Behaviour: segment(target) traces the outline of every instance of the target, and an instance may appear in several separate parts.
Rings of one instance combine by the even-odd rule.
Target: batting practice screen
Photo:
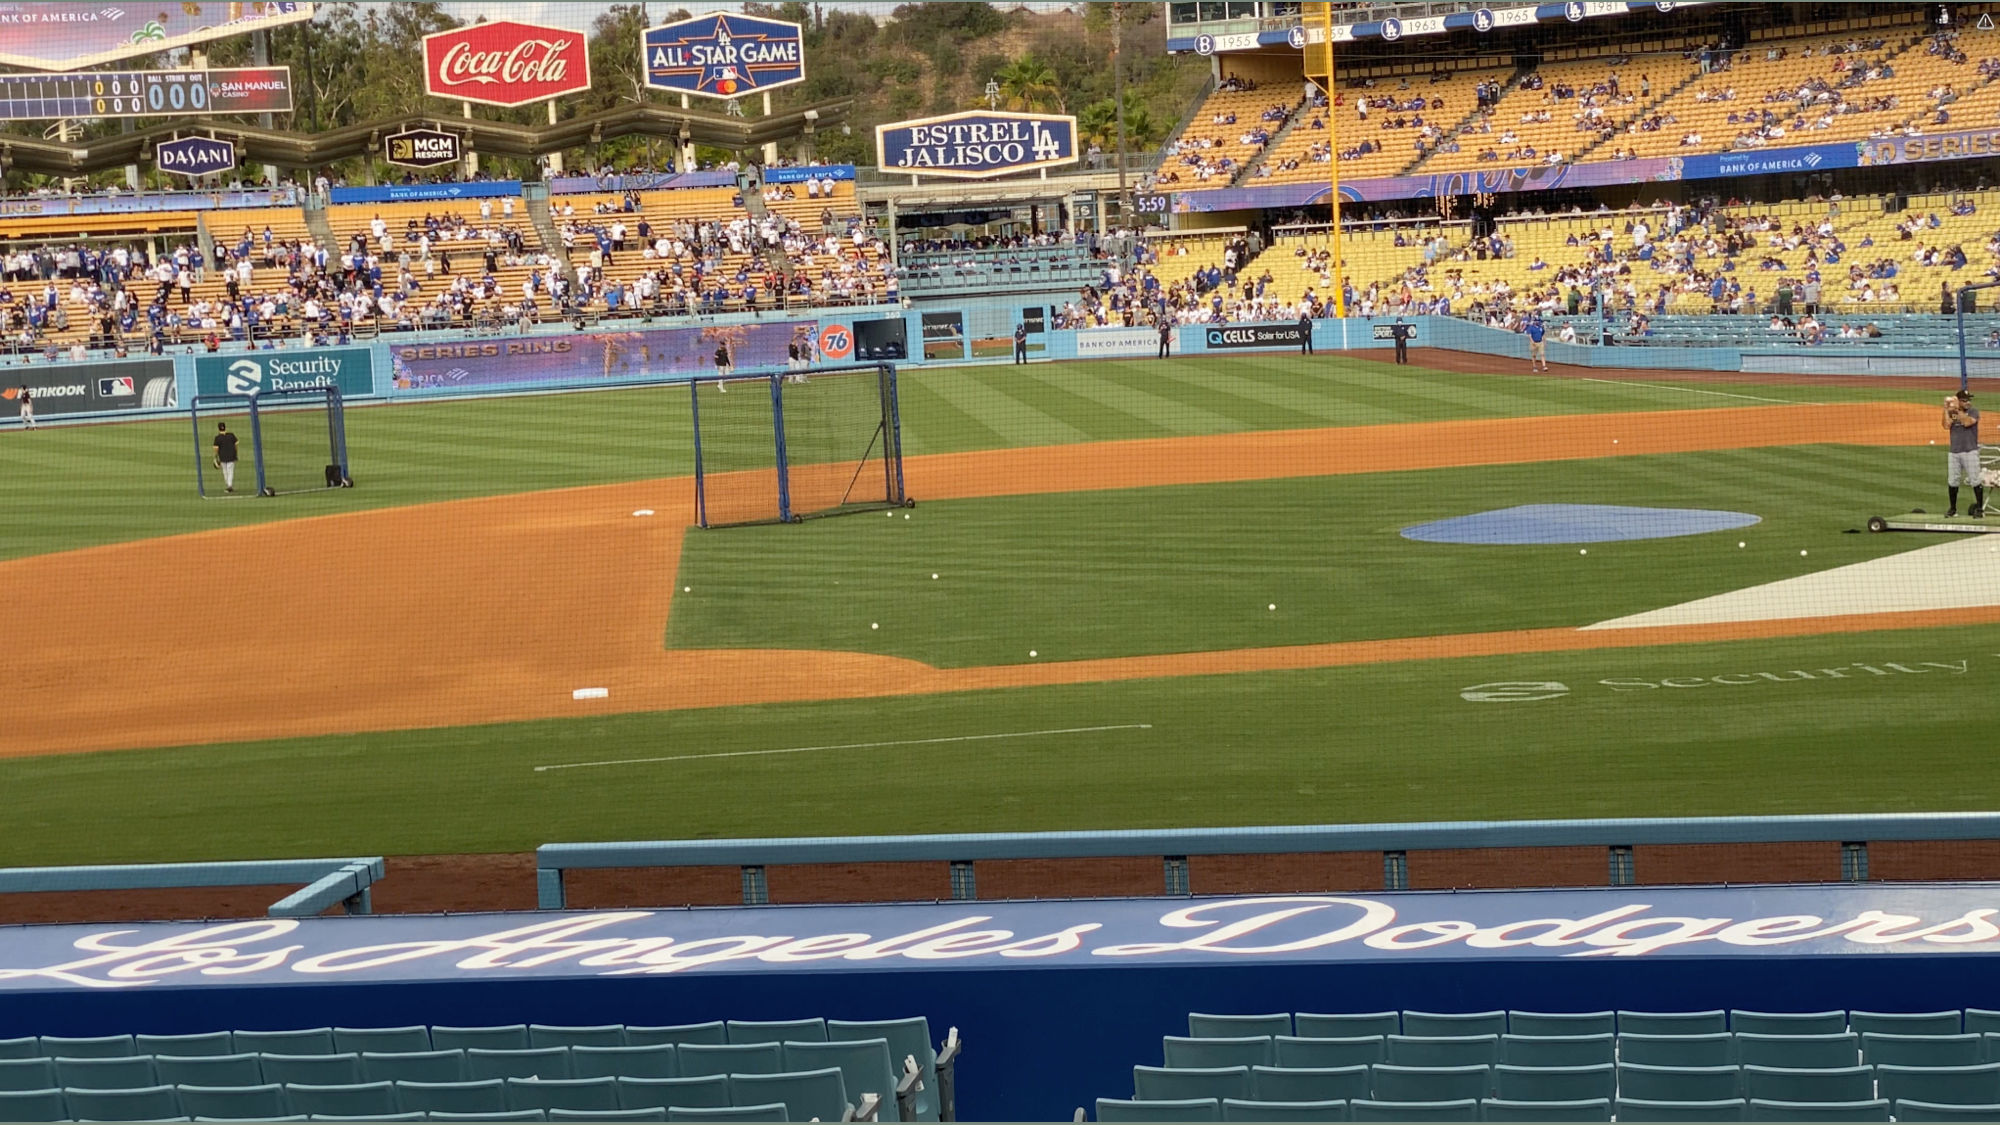
[[[698,379],[689,386],[693,413],[697,524],[704,528],[753,523],[792,522],[814,517],[906,505],[894,366],[880,364],[731,379]]]
[[[213,447],[218,424],[225,424],[238,438],[238,459],[233,493],[270,496],[351,486],[341,395],[337,387],[322,387],[297,390],[199,396],[192,402],[198,493],[204,497],[228,495]]]

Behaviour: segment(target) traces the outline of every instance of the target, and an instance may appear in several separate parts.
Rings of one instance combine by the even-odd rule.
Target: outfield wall
[[[1231,1012],[1527,1009],[1541,1011],[1747,1009],[1927,1011],[2000,1005],[2000,888],[1988,883],[1903,886],[1675,888],[1155,899],[255,920],[236,923],[26,927],[0,930],[0,1037],[338,1026],[659,1023],[822,1016],[862,1019],[925,1015],[936,1039],[956,1025],[968,1045],[959,1073],[958,1102],[963,1120],[1067,1120],[1074,1107],[1131,1090],[1131,1065],[1160,1062],[1161,1035],[1185,1033],[1188,1011]]]

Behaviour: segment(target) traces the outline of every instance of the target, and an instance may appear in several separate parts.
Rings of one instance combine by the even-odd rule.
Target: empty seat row
[[[456,1114],[479,1120],[506,1113],[583,1114],[640,1111],[669,1115],[675,1110],[782,1106],[791,1120],[843,1121],[854,1109],[843,1074],[837,1067],[812,1071],[680,1078],[514,1079],[448,1083],[386,1082],[343,1084],[269,1084],[248,1087],[158,1086],[115,1090],[54,1089],[0,1093],[0,1121],[151,1121],[179,1119],[264,1120],[300,1115],[316,1117],[378,1117],[401,1114]]]
[[[756,1044],[791,1041],[818,1042],[887,1037],[891,1028],[922,1024],[924,1020],[847,1021],[813,1018],[781,1021],[727,1021],[657,1026],[620,1025],[572,1026],[525,1024],[474,1027],[416,1026],[381,1028],[314,1028],[268,1031],[243,1030],[171,1035],[47,1036],[0,1039],[0,1059],[41,1057],[98,1058],[146,1054],[183,1056],[267,1053],[294,1055],[374,1052],[401,1053],[459,1049],[516,1050],[559,1047],[609,1047],[672,1044]]]
[[[1202,1038],[1259,1035],[1293,1035],[1310,1038],[1343,1038],[1380,1035],[1439,1036],[1489,1035],[1568,1036],[1594,1034],[1692,1035],[1731,1032],[1776,1035],[1868,1033],[1933,1035],[2000,1032],[2000,1011],[1973,1008],[1920,1013],[1891,1013],[1856,1010],[1803,1013],[1779,1013],[1742,1010],[1713,1010],[1682,1012],[1603,1011],[1580,1013],[1554,1013],[1505,1010],[1465,1013],[1407,1011],[1331,1014],[1301,1012],[1240,1015],[1190,1013],[1189,1036]]]
[[[1835,1105],[1810,1105],[1758,1099],[1730,1099],[1695,1102],[1590,1099],[1559,1102],[1524,1102],[1501,1099],[1461,1099],[1433,1102],[1393,1102],[1363,1099],[1304,1102],[1281,1102],[1228,1098],[1190,1099],[1098,1099],[1096,1119],[1103,1122],[1328,1122],[1351,1121],[1406,1122],[1474,1121],[1499,1122],[1607,1122],[1615,1119],[1620,1122],[1887,1122],[1893,1119],[1889,1100],[1873,1099]],[[1894,1104],[1893,1120],[1909,1122],[2000,1120],[2000,1106],[1950,1107],[1903,1100]]]
[[[1852,1066],[1862,1062],[1928,1066],[1967,1065],[2000,1060],[2000,1034],[1908,1035],[1846,1032],[1814,1035],[1777,1035],[1719,1032],[1701,1035],[1671,1036],[1601,1034],[1566,1036],[1485,1035],[1428,1037],[1385,1035],[1325,1039],[1291,1036],[1163,1037],[1163,1053],[1169,1066],[1259,1065],[1304,1066],[1370,1065],[1383,1062],[1405,1065],[1436,1066],[1504,1063],[1537,1066],[1588,1065],[1618,1061],[1675,1066],[1751,1065],[1812,1068]]]

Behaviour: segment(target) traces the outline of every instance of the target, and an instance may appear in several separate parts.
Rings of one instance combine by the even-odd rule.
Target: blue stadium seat
[[[1441,1037],[1499,1035],[1507,1033],[1506,1011],[1494,1011],[1467,1013],[1435,1013],[1405,1010],[1402,1014],[1403,1036]]]
[[[1744,1094],[1754,1100],[1805,1103],[1843,1103],[1869,1100],[1875,1095],[1873,1068],[1857,1065],[1843,1068],[1813,1069],[1782,1068],[1748,1065],[1743,1068]]]
[[[526,1050],[531,1046],[526,1024],[477,1027],[431,1026],[430,1031],[432,1049]]]
[[[1372,1096],[1372,1077],[1365,1065],[1333,1068],[1291,1068],[1251,1067],[1251,1088],[1256,1100],[1268,1102],[1308,1102],[1345,1101]]]
[[[1251,1095],[1251,1078],[1249,1068],[1242,1066],[1210,1068],[1165,1068],[1140,1065],[1133,1068],[1134,1098],[1140,1100],[1183,1100],[1209,1098],[1222,1099],[1227,1098],[1248,1099]]]
[[[419,1053],[434,1050],[428,1026],[404,1026],[381,1028],[350,1028],[336,1027],[332,1029],[335,1047],[338,1052],[372,1053]]]
[[[676,1048],[670,1043],[640,1046],[604,1047],[583,1046],[572,1048],[570,1054],[571,1075],[578,1078],[603,1077],[652,1077],[665,1078],[678,1076]]]
[[[535,1049],[494,1049],[466,1048],[466,1076],[472,1080],[495,1078],[570,1078],[568,1048],[552,1047]]]
[[[182,1056],[160,1055],[154,1057],[154,1069],[158,1083],[173,1085],[188,1085],[213,1087],[254,1086],[264,1083],[259,1055],[250,1053],[207,1056]],[[189,1116],[202,1116],[192,1112]]]
[[[714,1075],[665,1079],[654,1079],[621,1077],[617,1079],[620,1105],[624,1108],[679,1107],[707,1108],[729,1106],[730,1100],[727,1075]]]
[[[1806,1035],[1769,1035],[1739,1032],[1736,1045],[1737,1061],[1743,1065],[1792,1068],[1837,1068],[1857,1065],[1860,1053],[1859,1037],[1853,1033]]]
[[[11,1091],[36,1091],[57,1087],[54,1059],[38,1057],[37,1058],[0,1060],[0,1092]]]
[[[1627,1035],[1646,1035],[1659,1036],[1716,1034],[1729,1031],[1727,1012],[1720,1010],[1669,1013],[1629,1011],[1621,1010],[1617,1012],[1618,1032],[1621,1038]]]
[[[1499,1060],[1499,1035],[1477,1035],[1442,1037],[1426,1037],[1395,1035],[1385,1037],[1388,1062],[1398,1065],[1432,1067],[1476,1065],[1492,1065]]]
[[[1524,1102],[1501,1099],[1488,1099],[1482,1102],[1482,1118],[1488,1122],[1607,1122],[1611,1120],[1611,1100],[1602,1098],[1581,1100],[1548,1102]]]
[[[275,1084],[256,1084],[244,1086],[211,1086],[195,1084],[183,1084],[176,1086],[182,1110],[191,1117],[236,1120],[262,1120],[286,1115],[291,1112],[282,1086]]]
[[[1618,1087],[1621,1099],[1631,1098],[1643,1101],[1676,1102],[1702,1102],[1727,1100],[1741,1096],[1741,1069],[1734,1066],[1695,1067],[1664,1067],[1620,1062],[1618,1069]]]
[[[232,1033],[225,1031],[218,1032],[174,1035],[160,1035],[140,1034],[134,1036],[134,1053],[182,1057],[230,1055],[240,1053],[232,1047]]]
[[[1230,1015],[1189,1013],[1189,1036],[1197,1038],[1223,1038],[1287,1035],[1294,1033],[1291,1013],[1277,1013],[1257,1015]]]
[[[617,1079],[609,1077],[582,1079],[556,1079],[510,1078],[506,1080],[508,1108],[548,1110],[558,1108],[575,1110],[612,1109],[620,1108]]]
[[[529,1029],[530,1046],[534,1048],[591,1046],[596,1047],[621,1047],[626,1045],[624,1025],[603,1025],[583,1027],[530,1024]]]
[[[813,1071],[750,1074],[732,1073],[729,1077],[730,1100],[735,1105],[783,1103],[793,1120],[843,1121],[853,1107],[846,1091],[843,1076],[838,1068],[829,1067]]]
[[[1476,1121],[1480,1119],[1480,1102],[1475,1099],[1468,1099],[1422,1102],[1400,1102],[1359,1099],[1349,1103],[1350,1118],[1354,1121],[1397,1122],[1425,1122]]]
[[[453,1049],[393,1053],[365,1052],[360,1055],[363,1081],[411,1081],[433,1083],[464,1082],[468,1077],[465,1051]]]
[[[1953,1105],[2000,1105],[2000,1062],[1962,1067],[1915,1067],[1886,1064],[1876,1067],[1879,1096],[1899,1103],[1907,1099],[1927,1103]]]
[[[880,1097],[879,1121],[901,1121],[896,1092],[899,1079],[886,1038],[835,1042],[787,1042],[783,1044],[783,1058],[786,1071],[806,1071],[834,1067],[841,1070],[851,1100],[858,1101],[862,1094],[876,1094]]]
[[[0,1120],[11,1122],[49,1122],[69,1120],[61,1089],[46,1088],[29,1091],[0,1091]]]
[[[793,1041],[808,1042],[827,1041],[826,1022],[822,1017],[781,1021],[725,1021],[727,1040],[730,1044],[757,1044]]]
[[[37,1038],[32,1036],[12,1038],[0,1038],[0,1060],[38,1058],[42,1057]]]
[[[1847,1030],[1847,1018],[1845,1010],[1811,1013],[1776,1013],[1740,1010],[1730,1010],[1731,1030],[1739,1034],[1792,1035],[1836,1034]]]
[[[132,1035],[110,1035],[112,1036],[78,1037],[42,1036],[39,1041],[40,1054],[44,1057],[98,1058],[130,1056],[136,1052]]]
[[[1272,1038],[1264,1036],[1244,1036],[1224,1038],[1204,1038],[1165,1036],[1162,1041],[1164,1062],[1167,1067],[1200,1068],[1264,1065],[1271,1065],[1276,1061]]]
[[[682,1075],[690,1077],[721,1074],[771,1074],[783,1071],[783,1048],[779,1042],[761,1044],[722,1045],[684,1044],[677,1048],[678,1065]]]
[[[1899,1100],[1894,1102],[1894,1118],[1900,1122],[1931,1122],[2000,1121],[2000,1104],[1984,1105],[1949,1105],[1925,1102],[1917,1100]]]
[[[142,1088],[111,1090],[87,1090],[64,1088],[62,1095],[69,1113],[76,1120],[110,1122],[151,1121],[183,1117],[177,1093],[172,1086],[154,1086]]]
[[[1490,1067],[1476,1065],[1452,1067],[1408,1067],[1391,1064],[1378,1064],[1371,1069],[1372,1085],[1375,1100],[1389,1102],[1455,1102],[1471,1098],[1474,1102],[1492,1095],[1492,1071]]]
[[[1153,1123],[1190,1122],[1212,1122],[1220,1120],[1220,1103],[1215,1099],[1198,1099],[1178,1101],[1147,1101],[1099,1098],[1096,1104],[1096,1120],[1100,1122],[1130,1122]]]
[[[1862,1033],[1861,1038],[1864,1061],[1871,1065],[1890,1064],[1909,1066],[1955,1066],[1976,1065],[1988,1060],[1985,1038],[1978,1034],[1936,1035],[1913,1035]]]
[[[1963,1030],[1968,1033],[2000,1033],[2000,1011],[1974,1008],[1966,1008],[1963,1014]]]
[[[326,1084],[286,1083],[285,1088],[286,1098],[293,1112],[302,1112],[311,1115],[375,1115],[401,1112],[394,1083],[388,1082]]]
[[[673,1122],[786,1122],[790,1120],[786,1107],[782,1102],[763,1105],[752,1105],[702,1108],[698,1107],[669,1107],[666,1112],[667,1120]]]
[[[1598,1034],[1570,1036],[1531,1036],[1509,1035],[1500,1037],[1500,1061],[1511,1065],[1524,1066],[1577,1066],[1616,1062],[1616,1039],[1611,1033]]]
[[[1223,1121],[1240,1122],[1343,1122],[1349,1120],[1346,1101],[1296,1102],[1273,1102],[1238,1099],[1225,1099],[1221,1105],[1221,1117]]]
[[[1749,1120],[1754,1121],[1804,1122],[1886,1122],[1891,1119],[1889,1102],[1884,1099],[1866,1099],[1840,1103],[1824,1102],[1802,1103],[1752,1098],[1749,1103]]]
[[[1387,1061],[1386,1037],[1380,1035],[1340,1038],[1311,1038],[1280,1036],[1272,1038],[1275,1065],[1287,1067],[1338,1067],[1373,1064]]]
[[[933,1122],[939,1120],[940,1110],[936,1049],[931,1039],[926,1017],[918,1016],[895,1020],[863,1021],[827,1020],[828,1040],[834,1042],[883,1038],[889,1042],[893,1062],[900,1075],[905,1058],[914,1058],[919,1067],[921,1088],[915,1092],[915,1120]]]
[[[1616,1041],[1619,1062],[1653,1066],[1692,1067],[1736,1065],[1737,1037],[1727,1032],[1701,1034],[1671,1035],[1621,1034]]]
[[[1616,1013],[1611,1011],[1579,1013],[1548,1013],[1521,1011],[1509,1011],[1507,1033],[1514,1036],[1565,1037],[1614,1034],[1616,1030]]]
[[[651,1108],[578,1111],[555,1109],[548,1111],[548,1120],[555,1121],[598,1122],[638,1121],[651,1122],[663,1122],[667,1120],[667,1111],[664,1106]]]
[[[1617,1071],[1612,1063],[1566,1067],[1525,1067],[1503,1064],[1494,1068],[1494,1086],[1500,1099],[1518,1102],[1571,1102],[1613,1098],[1616,1092]]]
[[[505,1079],[488,1079],[477,1081],[427,1082],[403,1080],[395,1083],[399,1104],[406,1109],[430,1112],[472,1113],[501,1111],[509,1109]]]
[[[251,1031],[239,1030],[232,1033],[232,1053],[252,1052],[262,1054],[295,1055],[328,1055],[336,1053],[332,1027],[275,1031]]]
[[[1294,1034],[1303,1038],[1350,1038],[1403,1033],[1400,1012],[1388,1011],[1372,1013],[1346,1014],[1297,1013],[1294,1018]]]
[[[1690,1102],[1629,1098],[1621,1096],[1615,1104],[1615,1118],[1619,1123],[1632,1122],[1732,1122],[1745,1120],[1747,1103],[1741,1098]]]
[[[149,1087],[158,1084],[151,1055],[114,1058],[75,1058],[59,1057],[54,1060],[58,1084],[65,1087],[101,1090]]]
[[[703,1023],[678,1025],[644,1026],[626,1025],[626,1045],[631,1046],[660,1045],[677,1045],[691,1043],[720,1045],[728,1043],[726,1026],[721,1020]]]
[[[1857,1034],[1875,1033],[1909,1035],[1958,1035],[1964,1030],[1962,1012],[1957,1010],[1922,1013],[1886,1013],[1855,1010],[1848,1013],[1849,1029]]]
[[[283,1084],[334,1085],[354,1084],[361,1081],[360,1061],[358,1054],[291,1055],[263,1053],[258,1056],[264,1082]]]

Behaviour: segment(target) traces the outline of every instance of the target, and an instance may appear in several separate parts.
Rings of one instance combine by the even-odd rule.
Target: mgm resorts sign
[[[878,165],[884,171],[959,178],[984,178],[1027,170],[1073,164],[1078,160],[1076,118],[1072,116],[982,111],[972,111],[876,126]]]
[[[385,160],[392,165],[414,168],[429,168],[454,163],[463,155],[460,139],[456,134],[433,129],[412,129],[391,134],[383,138]]]

